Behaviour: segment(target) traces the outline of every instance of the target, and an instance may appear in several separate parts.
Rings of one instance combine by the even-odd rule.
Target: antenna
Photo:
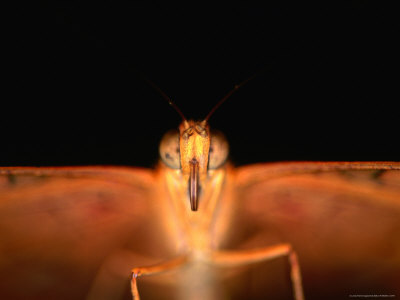
[[[212,109],[208,114],[204,120],[205,121],[207,122],[211,116],[227,99],[241,87],[251,80],[253,79],[260,74],[263,70],[259,72],[258,72],[247,79],[243,81],[239,84],[235,85],[233,89],[220,100]]]
[[[173,102],[171,98],[166,95],[155,83],[150,80],[146,78],[143,79],[154,88],[168,103],[171,106],[176,110],[183,120],[183,121],[187,121],[187,120],[184,115],[174,102]]]

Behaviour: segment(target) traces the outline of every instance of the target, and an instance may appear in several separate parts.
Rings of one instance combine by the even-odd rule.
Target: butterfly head
[[[217,169],[223,166],[227,159],[229,148],[228,144],[222,133],[210,130],[207,120],[201,121],[184,120],[179,127],[179,131],[170,131],[165,134],[160,144],[160,153],[161,159],[167,167],[180,170],[183,178],[188,183],[188,191],[191,209],[196,212],[198,206],[202,183],[207,179],[210,170]]]
[[[215,111],[220,106],[236,91],[242,86],[257,75],[257,73],[235,87],[213,107],[203,121],[199,121],[187,120],[184,115],[171,99],[152,82],[148,81],[175,110],[181,116],[183,121],[179,127],[179,132],[174,131],[170,131],[165,134],[160,144],[160,153],[161,159],[167,167],[180,170],[183,178],[188,181],[189,198],[192,211],[196,211],[198,207],[199,197],[201,193],[201,186],[210,174],[210,170],[219,168],[224,164],[227,159],[229,149],[228,144],[223,134],[210,131],[208,121]]]

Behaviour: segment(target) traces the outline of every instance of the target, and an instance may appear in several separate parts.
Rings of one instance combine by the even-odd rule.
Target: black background
[[[395,45],[398,40],[396,16],[391,16],[392,7],[375,3],[350,1],[341,6],[285,5],[269,4],[265,6],[234,4],[227,6],[178,6],[137,3],[122,7],[95,6],[83,8],[64,3],[51,7],[21,9],[11,12],[3,45],[7,53],[3,57],[6,67],[2,101],[0,165],[73,165],[110,164],[152,167],[157,161],[159,140],[165,131],[178,126],[181,118],[142,77],[150,79],[175,101],[187,118],[202,119],[218,101],[237,84],[261,71],[259,75],[240,89],[214,113],[210,121],[212,127],[224,131],[230,141],[232,161],[238,165],[259,162],[289,160],[400,160],[398,140],[398,67],[395,60],[398,55]]]

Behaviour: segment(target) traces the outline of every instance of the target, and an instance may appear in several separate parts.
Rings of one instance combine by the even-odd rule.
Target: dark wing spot
[[[17,176],[11,173],[8,173],[7,177],[8,179],[9,184],[11,185],[15,185],[17,182]]]
[[[371,175],[371,178],[374,179],[379,179],[383,174],[384,172],[385,174],[386,170],[374,170]]]

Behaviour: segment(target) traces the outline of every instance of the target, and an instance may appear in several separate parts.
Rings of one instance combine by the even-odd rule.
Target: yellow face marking
[[[181,124],[179,128],[180,134],[180,145],[181,165],[182,173],[185,179],[189,178],[190,172],[190,167],[191,161],[196,160],[198,163],[198,165],[200,180],[201,181],[205,179],[207,175],[208,162],[210,143],[210,135],[209,128],[208,124],[204,121],[198,122],[190,120],[191,121],[185,121]]]
[[[180,133],[180,143],[181,165],[182,173],[184,180],[188,182],[189,198],[192,211],[197,211],[199,197],[201,186],[200,182],[204,181],[207,177],[208,161],[210,142],[210,136],[209,127],[206,121],[198,122],[185,120],[179,127]]]

